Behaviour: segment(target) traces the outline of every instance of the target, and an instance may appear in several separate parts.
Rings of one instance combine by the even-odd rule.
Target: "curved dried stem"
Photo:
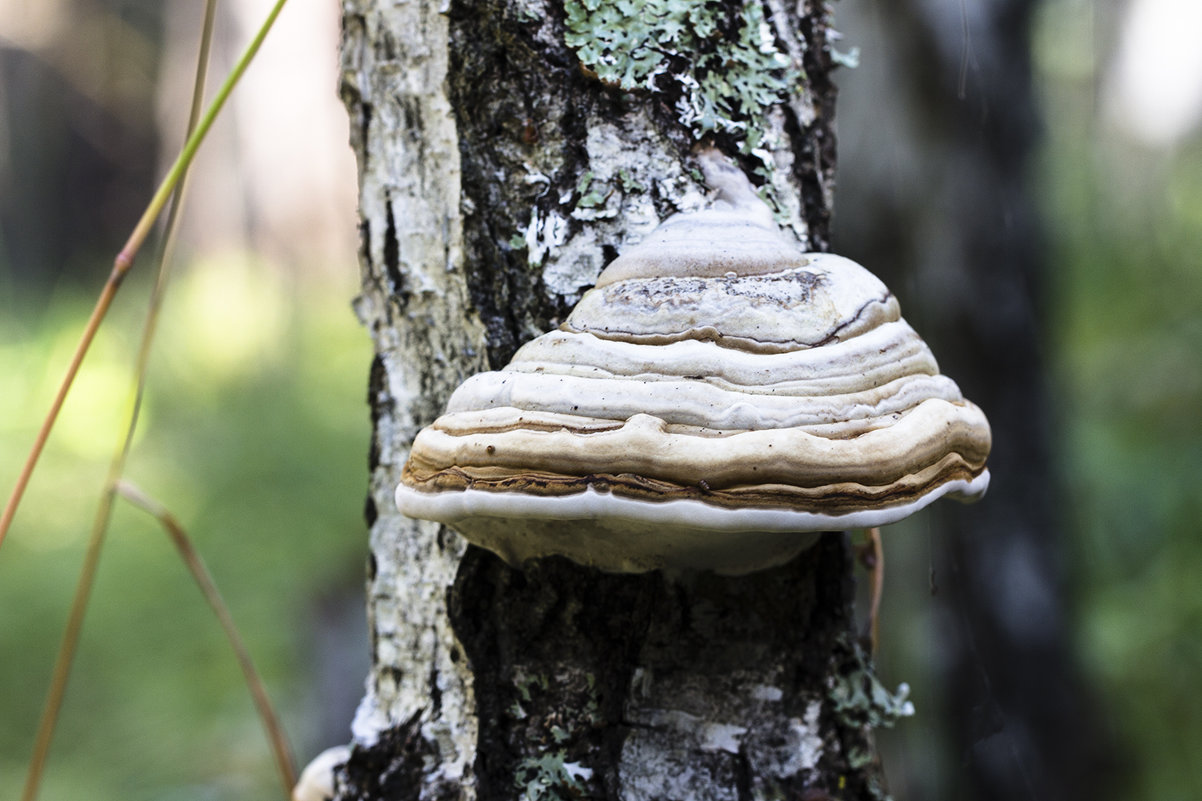
[[[32,801],[36,798],[62,703],[112,511],[114,496],[129,452],[140,411],[151,348],[169,272],[169,251],[181,204],[188,168],[201,142],[232,89],[249,64],[286,0],[279,0],[201,120],[200,115],[217,0],[207,0],[187,138],[182,151],[116,261],[49,412],[36,439],[0,521],[0,541],[1,545],[31,474],[77,371],[119,286],[169,196],[172,202],[158,255],[159,273],[149,306],[136,364],[132,406],[129,422],[109,468],[105,487],[101,496],[38,729],[21,801]]]
[[[157,255],[159,267],[158,277],[150,302],[135,367],[132,407],[127,427],[110,464],[104,489],[99,502],[75,594],[36,735],[22,797],[23,801],[32,801],[37,795],[62,703],[91,590],[112,511],[115,484],[123,473],[138,420],[145,386],[150,351],[170,267],[169,253],[186,185],[187,169],[180,172],[176,191],[172,195],[167,222]],[[194,133],[202,106],[217,0],[207,0],[187,131],[189,137]],[[27,479],[51,425],[100,319],[95,310],[71,367],[41,432],[23,478]],[[97,309],[106,309],[120,279],[114,282],[111,277]],[[14,509],[16,501],[9,500]]]
[[[168,534],[220,624],[235,654],[273,750],[283,785],[285,798],[289,798],[296,781],[295,768],[287,741],[264,685],[237,630],[231,615],[202,559],[193,546],[185,530],[165,508],[128,482],[122,480],[115,485],[115,492],[156,518]]]
[[[872,576],[872,588],[869,618],[869,628],[871,648],[871,654],[875,660],[879,642],[879,614],[884,586],[884,560],[883,547],[879,527],[874,527],[867,530],[873,557]]]
[[[0,516],[0,545],[2,545],[33,471],[81,364],[123,280],[130,269],[137,254],[170,196],[179,184],[230,93],[249,65],[286,1],[277,0],[268,17],[217,93],[209,107],[190,136],[115,260],[109,276],[100,294],[63,379],[19,475],[15,486]]]
[[[867,641],[871,656],[874,660],[877,654],[879,639],[879,616],[884,586],[884,561],[883,544],[878,526],[862,530],[867,540],[862,544],[856,545],[855,550],[858,560],[863,568],[871,573],[872,577],[868,615],[861,637],[861,641]]]

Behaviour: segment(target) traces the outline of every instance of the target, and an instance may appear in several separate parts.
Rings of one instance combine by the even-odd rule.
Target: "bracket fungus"
[[[443,415],[417,435],[395,496],[405,515],[442,522],[514,565],[553,553],[612,572],[702,569],[738,575],[781,564],[811,545],[820,532],[884,525],[908,516],[942,496],[974,501],[986,491],[991,434],[985,417],[939,369],[927,345],[901,317],[896,299],[877,277],[849,259],[827,253],[804,253],[781,232],[741,171],[716,156],[698,158],[718,198],[708,209],[674,215],[610,264],[560,327],[524,345],[503,370],[473,375],[454,392]]]

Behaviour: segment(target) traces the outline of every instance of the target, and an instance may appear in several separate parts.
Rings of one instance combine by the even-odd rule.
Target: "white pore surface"
[[[729,509],[688,498],[653,503],[589,489],[568,496],[535,496],[521,493],[472,490],[425,493],[400,484],[395,494],[399,510],[410,517],[439,521],[456,530],[472,543],[491,550],[516,567],[529,559],[558,555],[610,572],[638,573],[656,569],[669,570],[712,569],[719,574],[738,575],[782,564],[814,543],[819,532],[883,526],[906,517],[945,495],[969,501],[981,497],[989,484],[988,470],[971,481],[957,480],[943,484],[914,501],[887,508],[833,515],[786,509],[749,508]]]

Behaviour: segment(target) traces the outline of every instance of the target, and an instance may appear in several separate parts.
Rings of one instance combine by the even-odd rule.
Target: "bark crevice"
[[[867,667],[853,635],[850,547],[845,536],[829,533],[812,549],[785,566],[742,578],[699,574],[670,579],[657,572],[635,576],[605,574],[553,557],[516,570],[486,551],[470,547],[463,560],[449,602],[452,625],[472,667],[481,729],[475,769],[479,799],[514,798],[514,776],[523,777],[523,766],[555,764],[572,765],[580,777],[566,783],[589,798],[732,798],[799,793],[827,786],[838,776],[850,798],[876,798],[882,778],[871,760],[871,716],[841,712],[830,688],[840,680],[860,680]]]

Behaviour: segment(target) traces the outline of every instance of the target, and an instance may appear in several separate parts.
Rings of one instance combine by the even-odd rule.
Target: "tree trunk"
[[[520,344],[556,325],[611,258],[673,212],[701,206],[704,190],[689,155],[700,137],[718,145],[760,181],[781,218],[811,250],[826,249],[834,164],[833,111],[826,8],[821,4],[697,2],[684,15],[670,2],[646,0],[641,14],[618,19],[623,4],[502,0],[451,3],[344,0],[343,85],[360,172],[362,293],[356,306],[376,345],[369,395],[374,425],[366,516],[371,527],[370,610],[374,666],[354,726],[354,755],[339,775],[340,799],[615,798],[630,799],[871,798],[883,796],[870,731],[906,707],[877,683],[852,631],[852,563],[847,536],[833,533],[788,565],[744,578],[609,575],[555,557],[515,569],[436,525],[406,520],[394,510],[392,494],[414,433],[439,413],[451,389],[472,372],[502,367]]]

